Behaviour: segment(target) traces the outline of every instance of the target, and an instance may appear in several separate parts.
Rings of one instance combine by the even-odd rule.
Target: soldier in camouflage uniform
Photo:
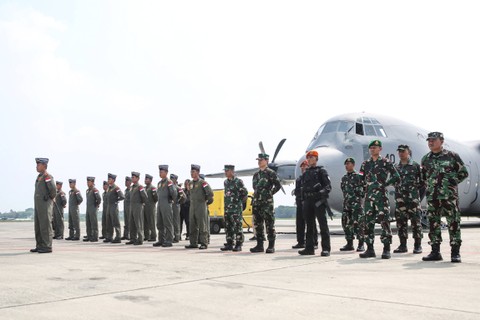
[[[420,203],[421,199],[420,194],[424,193],[424,181],[422,177],[420,165],[411,159],[411,151],[408,145],[399,145],[397,149],[399,156],[400,162],[395,166],[401,177],[401,181],[395,186],[395,216],[400,244],[398,248],[394,250],[394,253],[404,253],[408,252],[407,244],[408,232],[408,220],[412,221],[411,222],[414,241],[414,248],[413,253],[417,254],[422,253],[421,241],[423,237],[423,232],[420,217]]]
[[[145,190],[148,196],[147,200],[145,204],[144,213],[144,237],[146,241],[152,242],[156,241],[157,236],[156,231],[156,204],[158,200],[157,190],[152,183],[154,177],[146,173],[145,178]]]
[[[69,202],[68,200],[69,209],[68,213],[69,217],[69,237],[66,238],[66,240],[71,240],[76,241],[80,240],[80,224],[79,209],[79,205],[83,202],[83,198],[80,191],[76,187],[76,179],[69,179],[69,184],[70,188],[69,195]]]
[[[354,251],[353,241],[356,236],[359,241],[357,249],[357,252],[364,252],[364,238],[362,233],[359,228],[359,222],[363,215],[364,186],[362,177],[355,171],[355,160],[351,157],[346,159],[344,163],[347,173],[342,177],[341,184],[341,189],[343,193],[343,198],[342,227],[344,231],[347,243],[344,247],[340,248],[340,251]]]
[[[265,227],[267,231],[269,244],[266,253],[275,253],[275,243],[276,235],[275,228],[274,201],[273,197],[281,188],[281,184],[276,172],[268,167],[269,154],[261,153],[257,157],[259,169],[253,176],[252,182],[254,191],[252,207],[252,211],[255,218],[254,223],[254,227],[257,240],[257,245],[249,250],[253,253],[260,252],[264,252],[263,242],[265,239]]]
[[[174,240],[174,235],[173,210],[172,205],[176,202],[177,196],[177,191],[172,180],[168,179],[168,165],[159,165],[159,172],[160,180],[157,186],[157,196],[158,200],[157,213],[158,242],[154,243],[153,246],[171,247]]]
[[[124,200],[125,197],[120,187],[115,184],[116,175],[109,173],[108,176],[108,182],[109,186],[108,191],[106,196],[107,204],[107,214],[106,218],[107,230],[106,238],[103,242],[121,243],[121,230],[120,226],[119,215],[118,202]],[[113,237],[115,232],[115,239]]]
[[[53,239],[59,240],[64,238],[64,208],[66,207],[67,201],[65,194],[62,190],[63,182],[57,180],[56,184],[57,194],[54,200],[53,215],[53,225],[54,235]]]
[[[87,177],[87,184],[88,188],[86,192],[86,225],[87,237],[82,241],[98,242],[98,221],[97,217],[98,209],[102,201],[99,191],[94,185],[95,177]]]
[[[190,212],[189,216],[190,238],[190,244],[184,247],[187,249],[191,249],[195,248],[202,249],[207,249],[208,245],[208,236],[207,225],[208,221],[207,214],[208,216],[207,206],[213,202],[213,192],[209,184],[200,178],[200,166],[192,163],[191,168],[191,174],[192,180],[190,183]],[[198,247],[198,242],[200,242],[200,247]]]
[[[173,241],[174,243],[178,243],[181,239],[181,225],[180,210],[180,206],[181,196],[184,194],[179,190],[183,190],[178,186],[178,176],[174,174],[170,174],[170,179],[173,183],[177,196],[175,200],[173,201],[172,205],[173,215],[174,237]]]
[[[148,199],[148,197],[144,187],[139,184],[140,173],[136,172],[132,172],[131,175],[132,183],[130,191],[130,211],[131,215],[130,226],[130,241],[125,244],[129,245],[142,245],[144,240],[144,206]]]
[[[131,207],[130,198],[130,192],[132,181],[131,177],[126,176],[125,181],[125,189],[124,196],[125,194],[124,206],[124,231],[123,235],[122,240],[129,240],[130,238],[130,224],[131,218],[130,205]]]
[[[387,194],[387,187],[400,181],[400,177],[394,166],[388,159],[381,157],[382,144],[380,140],[372,140],[369,145],[370,158],[362,163],[360,170],[365,190],[365,194],[364,215],[361,220],[360,227],[364,233],[364,239],[367,244],[367,250],[359,255],[362,258],[377,257],[374,250],[375,224],[377,219],[380,221],[382,228],[381,240],[384,246],[383,248],[382,259],[391,259],[390,247],[392,239],[389,216],[390,209],[389,200]]]
[[[227,242],[223,248],[220,249],[223,251],[236,251],[234,252],[242,251],[242,245],[244,240],[243,231],[243,219],[242,215],[243,211],[243,203],[247,201],[248,193],[247,189],[246,189],[242,180],[235,176],[234,169],[236,168],[232,165],[225,165],[224,168],[227,179],[224,182],[224,213],[226,237]],[[235,241],[235,247],[233,247],[234,239]]]
[[[107,223],[106,223],[108,207],[108,203],[106,198],[108,190],[108,183],[107,181],[103,181],[103,189],[104,191],[102,195],[103,206],[102,211],[102,224],[101,235],[98,239],[106,239],[106,234],[108,233],[107,228]]]
[[[432,249],[431,253],[422,259],[425,261],[435,261],[443,259],[440,252],[440,245],[442,241],[441,230],[441,217],[446,216],[450,238],[451,252],[451,262],[461,262],[460,249],[462,241],[460,227],[461,217],[458,205],[458,185],[468,177],[468,172],[460,156],[454,152],[443,149],[444,138],[442,133],[438,132],[432,132],[428,134],[427,142],[431,152],[424,156],[421,163],[423,176],[427,184],[426,197],[427,195],[428,217],[430,228],[429,236]]]
[[[36,243],[36,247],[30,250],[30,252],[47,253],[52,252],[52,237],[53,233],[52,226],[53,200],[56,196],[56,191],[54,179],[47,171],[49,159],[45,158],[36,158],[36,169],[38,173],[35,184],[34,201],[34,224]]]

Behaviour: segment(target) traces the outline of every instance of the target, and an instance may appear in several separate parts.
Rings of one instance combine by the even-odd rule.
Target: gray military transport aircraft
[[[401,144],[406,144],[410,146],[413,160],[420,163],[422,158],[429,150],[426,140],[428,131],[398,119],[382,115],[365,113],[351,113],[337,116],[330,119],[320,126],[306,150],[316,150],[319,154],[318,164],[324,166],[328,172],[332,183],[332,190],[329,197],[329,203],[332,209],[342,212],[343,195],[340,188],[340,180],[345,173],[344,160],[348,157],[353,157],[356,161],[356,169],[358,170],[362,162],[370,157],[368,146],[369,142],[374,139],[381,139],[383,147],[381,154],[395,164],[398,160],[397,147]],[[480,180],[479,166],[480,156],[480,141],[464,143],[451,140],[445,137],[444,148],[457,152],[464,162],[469,174],[468,178],[459,185],[459,205],[463,216],[477,216],[480,211],[480,200],[478,195]],[[286,139],[283,139],[278,145],[269,167],[276,171],[283,185],[291,184],[300,173],[299,165],[305,158],[305,153],[298,161],[275,161],[278,154]],[[235,171],[238,176],[250,176],[259,168],[248,169]],[[394,203],[394,191],[390,186],[390,203]],[[205,175],[207,177],[223,177],[223,173]],[[260,150],[265,153],[263,146],[260,141]]]

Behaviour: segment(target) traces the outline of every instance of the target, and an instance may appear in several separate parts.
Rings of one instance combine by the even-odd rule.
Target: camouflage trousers
[[[359,226],[359,222],[362,217],[363,213],[363,209],[361,205],[355,204],[351,206],[344,206],[344,209],[342,213],[342,217],[341,221],[342,223],[342,227],[344,231],[346,240],[354,240],[355,238],[359,239],[363,239],[363,233]]]
[[[388,197],[387,199],[386,195],[378,198],[365,198],[364,210],[365,214],[363,216],[360,221],[360,227],[364,234],[364,239],[365,243],[370,244],[374,244],[375,234],[375,225],[377,221],[381,224],[382,230],[380,239],[383,244],[392,244],[392,235],[389,218],[390,207]]]
[[[244,241],[243,230],[243,220],[242,211],[236,212],[225,212],[225,225],[226,237],[227,243],[232,243],[235,241],[236,243],[241,245]]]
[[[408,220],[412,221],[411,222],[412,230],[412,235],[414,239],[423,239],[423,233],[420,216],[420,203],[419,199],[407,199],[403,197],[399,197],[397,196],[395,200],[396,204],[395,211],[395,215],[398,235],[401,240],[406,240],[408,237]]]
[[[254,221],[254,226],[255,234],[258,240],[265,240],[265,229],[266,227],[267,236],[269,241],[275,240],[276,236],[275,225],[275,218],[274,213],[273,202],[261,202],[255,201],[252,208],[252,212],[255,218]]]
[[[442,242],[441,227],[441,217],[445,216],[447,221],[450,240],[450,245],[453,246],[457,245],[460,246],[462,242],[461,237],[461,232],[460,228],[461,216],[458,207],[458,200],[434,200],[428,201],[428,207],[427,212],[430,228],[429,237],[430,241],[429,244],[439,244]]]

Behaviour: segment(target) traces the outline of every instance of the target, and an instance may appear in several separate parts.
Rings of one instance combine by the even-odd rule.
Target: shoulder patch
[[[208,183],[204,181],[202,184],[202,187],[205,188],[208,186]]]
[[[143,186],[139,186],[139,190],[142,191],[144,190]]]
[[[152,191],[156,191],[157,189],[154,187],[152,187]]]
[[[118,186],[115,190],[116,192],[120,192],[121,191],[119,187]]]
[[[169,187],[173,185],[173,182],[172,181],[168,181],[168,185]]]

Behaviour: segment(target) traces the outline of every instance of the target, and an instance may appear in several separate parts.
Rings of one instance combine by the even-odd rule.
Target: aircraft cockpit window
[[[357,119],[356,126],[356,134],[361,135],[370,136],[387,137],[386,133],[383,127],[380,123],[379,121],[374,118],[366,117],[362,117]]]
[[[336,132],[342,132],[344,133],[349,131],[354,125],[354,123],[350,121],[345,121],[341,120],[343,121],[337,121],[327,122],[325,125],[321,134]]]

